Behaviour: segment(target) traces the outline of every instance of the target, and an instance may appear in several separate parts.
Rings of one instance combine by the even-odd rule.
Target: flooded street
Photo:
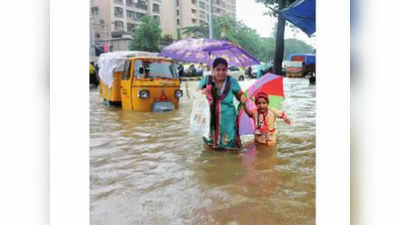
[[[188,97],[186,92],[180,103],[180,109],[174,112],[152,113],[124,112],[119,108],[105,106],[99,97],[97,88],[90,91],[90,201],[91,225],[133,225],[139,224],[150,225],[211,224],[232,225],[236,224],[247,225],[311,225],[315,223],[315,86],[310,86],[307,79],[290,79],[284,78],[286,100],[283,104],[282,110],[286,111],[293,124],[289,126],[279,119],[276,125],[278,132],[278,144],[275,148],[256,151],[253,144],[248,143],[241,152],[219,152],[207,151],[201,138],[190,134],[189,120],[192,107],[192,99]],[[243,89],[255,80],[240,82]],[[190,91],[198,82],[189,82]],[[185,83],[180,87],[185,91]]]

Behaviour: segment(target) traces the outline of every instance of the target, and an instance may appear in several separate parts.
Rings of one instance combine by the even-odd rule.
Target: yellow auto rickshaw
[[[172,59],[163,57],[159,57],[154,53],[134,51],[128,51],[126,52],[117,52],[102,54],[99,59],[100,71],[99,73],[100,77],[100,96],[108,103],[121,105],[123,110],[146,112],[156,112],[173,110],[179,108],[179,98],[183,97],[183,93],[180,89],[180,81],[176,71],[175,65]]]

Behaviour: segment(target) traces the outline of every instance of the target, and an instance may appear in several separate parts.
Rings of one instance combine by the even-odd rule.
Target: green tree
[[[181,40],[182,38],[182,33],[180,28],[178,28],[177,31],[177,40]]]
[[[237,40],[235,38],[235,33],[237,32],[236,27],[237,29],[238,22],[232,17],[228,15],[225,16],[213,17],[212,22],[213,20],[213,39],[223,39],[228,40],[234,43],[237,43]],[[182,34],[193,37],[194,38],[208,38],[209,36],[209,28],[208,24],[200,24],[202,25],[195,26],[191,26],[182,28]]]
[[[262,38],[261,40],[260,49],[261,47],[260,52],[261,56],[260,59],[265,62],[269,62],[269,61],[273,60],[275,51],[275,39],[274,39],[270,37],[268,38]]]
[[[130,44],[129,49],[132,50],[149,51],[153,52],[157,52],[160,50],[161,30],[159,22],[152,17],[148,15],[147,15],[143,17],[142,16],[141,23],[135,33],[133,34],[133,38]]]
[[[286,59],[290,54],[295,53],[315,53],[315,49],[311,46],[300,40],[294,39],[286,39],[285,42],[285,50],[284,54]]]
[[[182,35],[190,36],[194,38],[208,38],[209,31],[208,24],[202,24],[198,26],[191,26],[185,27],[180,29]]]
[[[238,30],[245,27],[244,24],[241,23],[237,21],[232,17],[230,15],[226,15],[224,16],[216,17],[213,21],[213,31],[214,29],[213,35],[215,39],[218,39],[227,40],[231,42],[236,44],[240,44],[238,39],[237,33],[238,35]]]
[[[282,73],[282,63],[284,55],[284,50],[285,46],[284,45],[285,41],[284,40],[284,36],[286,20],[281,16],[277,12],[281,10],[289,5],[295,1],[296,0],[256,0],[256,2],[262,3],[273,10],[269,15],[272,15],[278,18],[275,41],[276,43],[275,47],[274,64],[274,72],[280,74]]]

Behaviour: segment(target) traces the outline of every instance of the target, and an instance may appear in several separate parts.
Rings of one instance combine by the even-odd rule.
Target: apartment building
[[[177,28],[181,28],[190,26],[194,26],[202,24],[207,24],[209,20],[209,5],[211,0],[175,0],[176,2]],[[214,16],[231,15],[232,17],[236,17],[236,0],[213,0],[212,8],[212,12]]]
[[[141,18],[145,15],[151,15],[160,22],[166,20],[166,18],[161,18],[162,12],[170,8],[167,3],[172,0],[91,0],[91,12],[92,22],[96,34],[96,38],[101,40],[105,39],[109,39],[113,36],[120,36],[121,33],[130,33],[134,31],[138,25]],[[165,26],[163,30],[166,32],[173,32],[168,30],[169,26]]]
[[[112,41],[116,39],[121,40],[127,44],[122,44],[118,49],[124,49],[131,38],[131,33],[135,31],[139,24],[140,19],[145,15],[151,15],[161,23],[162,35],[170,34],[175,39],[177,36],[177,29],[189,26],[199,25],[202,23],[208,23],[209,11],[209,0],[91,0],[91,24],[94,38],[97,42]],[[220,15],[229,14],[235,18],[236,12],[236,0],[213,0],[213,15],[219,16]]]

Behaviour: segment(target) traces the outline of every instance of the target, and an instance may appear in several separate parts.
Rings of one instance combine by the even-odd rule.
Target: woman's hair
[[[220,64],[222,64],[226,66],[227,67],[228,67],[228,63],[227,62],[224,58],[219,57],[215,59],[213,63],[213,68],[215,68]]]
[[[256,94],[255,98],[255,102],[259,101],[258,100],[258,99],[263,98],[265,99],[268,104],[269,104],[269,99],[268,94],[267,94],[263,92],[260,92]]]

